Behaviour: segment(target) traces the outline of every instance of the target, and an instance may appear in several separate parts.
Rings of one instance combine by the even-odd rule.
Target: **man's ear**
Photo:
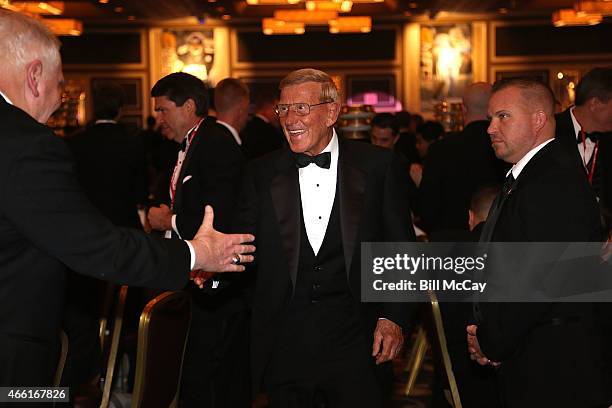
[[[545,112],[540,110],[541,111],[536,111],[532,116],[532,125],[537,134],[538,133],[543,129],[546,124],[548,120],[547,116]]]
[[[42,80],[43,68],[41,60],[35,60],[26,65],[26,84],[28,88],[34,97],[40,97],[40,92],[39,87]]]
[[[329,104],[328,115],[328,120],[326,124],[328,128],[329,127],[333,126],[336,122],[338,118],[340,109],[340,103],[336,101]]]

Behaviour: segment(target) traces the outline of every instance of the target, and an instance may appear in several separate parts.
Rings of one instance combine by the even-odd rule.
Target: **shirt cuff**
[[[171,218],[171,223],[172,229],[177,235],[180,240],[181,238],[181,236],[176,225],[176,214],[173,214]]]
[[[195,265],[196,258],[195,255],[195,251],[192,245],[189,241],[184,241],[187,245],[189,249],[190,253],[190,270],[193,270]]]

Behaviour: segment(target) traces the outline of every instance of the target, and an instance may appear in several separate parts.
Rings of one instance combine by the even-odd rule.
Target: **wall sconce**
[[[575,10],[578,16],[586,14],[600,14],[604,16],[612,16],[612,1],[595,1],[591,0],[587,1],[586,0],[582,1],[577,1],[574,6],[574,10]]]
[[[371,17],[367,16],[352,16],[348,17],[339,17],[336,19],[329,21],[329,32],[334,34],[339,33],[367,33],[371,31],[372,23]]]
[[[59,36],[63,35],[74,36],[78,36],[82,34],[83,29],[82,22],[74,19],[43,19],[39,20],[48,27],[54,34]]]
[[[336,19],[338,15],[337,11],[329,10],[310,11],[306,10],[276,10],[274,13],[274,19],[289,22],[301,22],[306,24],[321,25],[319,24],[327,25],[329,20]]]
[[[51,2],[14,2],[11,4],[22,12],[27,13],[41,15],[39,14],[48,15],[61,15],[64,11],[65,6],[63,1],[55,1]]]
[[[339,12],[347,13],[351,11],[353,3],[351,0],[344,0],[339,2],[335,1],[323,1],[309,0],[305,2],[306,9],[310,11],[331,10]]]
[[[262,21],[262,30],[265,35],[286,34],[305,34],[305,27],[303,22],[288,22],[271,18],[263,18]]]
[[[600,23],[603,18],[601,14],[586,14],[578,15],[574,9],[561,9],[554,12],[552,16],[552,22],[555,27],[572,26],[582,26],[595,25]]]

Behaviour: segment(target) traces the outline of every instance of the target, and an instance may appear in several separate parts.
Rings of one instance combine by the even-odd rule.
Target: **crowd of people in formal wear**
[[[59,103],[63,81],[58,41],[37,21],[13,12],[0,10],[0,48],[7,62],[0,90],[0,387],[49,385],[57,360],[57,332],[61,328],[73,339],[62,383],[75,389],[95,377],[99,368],[96,317],[100,281],[187,292],[192,302],[192,315],[181,375],[180,407],[202,407],[341,408],[390,406],[393,389],[393,361],[406,346],[421,307],[416,303],[362,302],[361,242],[602,242],[610,241],[612,194],[612,67],[588,70],[576,88],[575,105],[557,114],[551,88],[535,79],[521,78],[467,85],[463,97],[464,130],[446,133],[440,123],[406,112],[376,114],[371,121],[370,140],[347,140],[335,128],[341,107],[339,91],[328,73],[306,67],[286,74],[275,91],[252,93],[240,79],[226,78],[217,83],[211,99],[206,84],[188,73],[173,73],[158,80],[151,90],[156,115],[140,133],[121,123],[122,89],[109,82],[92,89],[94,117],[88,125],[62,140],[44,125]],[[441,304],[448,348],[463,407],[606,407],[612,404],[612,355],[605,345],[612,339],[612,313],[606,303],[482,303]],[[447,406],[443,396],[432,406]]]

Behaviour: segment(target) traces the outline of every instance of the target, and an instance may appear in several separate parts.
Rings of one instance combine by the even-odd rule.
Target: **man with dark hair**
[[[301,69],[290,73],[280,83],[281,94],[276,110],[289,147],[253,161],[245,175],[245,188],[241,202],[240,227],[258,233],[258,272],[253,297],[252,336],[252,367],[255,392],[262,388],[270,395],[270,407],[313,407],[323,403],[330,407],[381,407],[384,398],[390,396],[392,371],[389,361],[397,355],[403,343],[402,328],[410,318],[410,307],[404,304],[361,303],[360,243],[372,241],[415,241],[414,232],[411,224],[406,172],[390,150],[338,138],[333,128],[340,110],[338,91],[332,79],[324,72],[312,69]]]
[[[399,139],[399,125],[393,114],[384,112],[377,114],[373,117],[371,122],[370,139],[372,144],[393,150]]]
[[[175,73],[162,78],[152,89],[160,132],[183,145],[184,149],[179,152],[170,187],[170,204],[149,209],[149,221],[154,229],[166,232],[166,237],[188,239],[197,231],[197,221],[204,205],[211,205],[216,209],[215,227],[221,231],[227,231],[233,221],[242,172],[243,157],[239,145],[240,141],[237,131],[244,123],[248,104],[248,89],[234,78],[220,81],[215,91],[217,123],[205,120],[208,108],[206,87],[200,79],[185,73]],[[247,312],[241,285],[235,284],[222,290],[218,288],[219,280],[209,279],[205,294],[190,283],[186,290],[191,294],[193,305],[192,317],[181,379],[181,397],[185,407],[249,407],[248,377],[244,361],[248,359],[245,329]]]
[[[450,135],[438,141],[430,148],[420,187],[421,201],[421,217],[424,229],[429,233],[446,230],[468,230],[468,210],[471,197],[480,185],[492,183],[501,183],[504,177],[504,163],[495,157],[487,131],[489,123],[487,119],[487,106],[492,88],[488,83],[478,82],[466,87],[463,97],[463,103],[465,126],[462,132]]]
[[[274,107],[278,101],[277,91],[270,89],[265,89],[253,94],[254,115],[248,122],[246,126],[241,133],[243,141],[243,151],[247,159],[251,159],[262,156],[275,150],[282,148],[284,141],[282,134],[279,129],[278,119],[274,111]]]
[[[406,110],[394,113],[399,126],[399,139],[395,146],[396,150],[404,154],[410,163],[419,163],[420,159],[416,147],[416,136],[411,129],[411,114]]]
[[[576,164],[586,176],[594,191],[599,198],[602,205],[608,209],[612,208],[612,135],[608,134],[612,131],[612,67],[601,67],[592,69],[581,79],[576,88],[575,105],[563,112],[556,115],[557,126],[555,135],[572,156],[576,158]]]
[[[212,208],[207,208],[204,221],[192,241],[175,241],[161,240],[138,231],[116,227],[91,204],[77,182],[72,156],[65,143],[44,125],[59,105],[63,80],[58,39],[38,21],[19,13],[0,9],[0,53],[5,59],[0,84],[0,195],[0,356],[0,387],[50,386],[57,363],[56,347],[64,299],[65,273],[68,267],[78,273],[117,283],[175,289],[185,285],[191,269],[203,269],[213,271],[242,271],[244,266],[232,264],[232,260],[248,262],[254,258],[250,255],[240,255],[254,250],[253,246],[240,243],[254,238],[246,234],[228,236],[213,230]]]
[[[576,171],[574,162],[567,154],[560,142],[555,139],[554,98],[550,89],[538,81],[527,79],[512,79],[494,84],[488,110],[491,121],[488,130],[496,156],[513,165],[506,178],[502,192],[495,200],[481,234],[481,242],[578,242],[599,241],[601,234],[597,202],[584,176]],[[472,359],[483,365],[493,365],[499,374],[500,396],[504,407],[589,407],[604,406],[601,343],[594,316],[594,305],[590,303],[504,303],[480,302],[474,305],[477,325],[468,326],[468,346]]]

